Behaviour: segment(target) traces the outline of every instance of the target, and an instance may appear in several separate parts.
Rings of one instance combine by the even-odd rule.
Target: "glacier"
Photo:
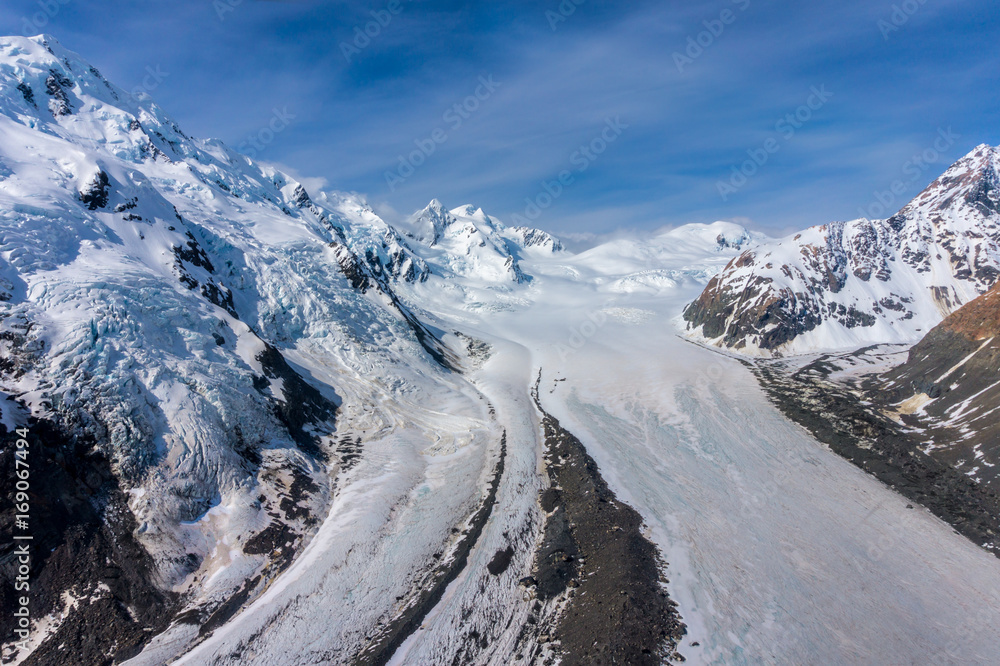
[[[1000,638],[1000,561],[837,456],[778,412],[740,357],[686,339],[682,311],[736,256],[772,241],[732,223],[695,224],[571,253],[545,231],[508,226],[472,204],[449,209],[436,200],[399,227],[384,222],[361,195],[307,191],[294,177],[212,141],[190,138],[147,97],[134,101],[50,37],[0,38],[0,336],[5,364],[0,383],[3,428],[45,418],[70,436],[97,441],[136,525],[128,532],[152,559],[156,587],[176,597],[165,624],[124,653],[100,657],[134,665],[175,664],[445,663],[514,664],[560,658],[557,644],[523,628],[558,613],[565,598],[540,604],[520,581],[530,575],[545,516],[538,497],[545,488],[542,417],[532,398],[581,440],[618,498],[638,511],[665,561],[666,587],[688,629],[676,651],[693,664],[901,663],[988,663]],[[77,613],[117,594],[98,575],[59,592],[36,628],[38,645],[57,652]],[[412,632],[399,629],[396,619],[421,604],[422,594],[448,566],[454,575]],[[41,656],[4,644],[5,663],[39,663]],[[509,566],[494,574],[489,563],[508,548]],[[483,515],[486,490],[495,483],[495,501]]]

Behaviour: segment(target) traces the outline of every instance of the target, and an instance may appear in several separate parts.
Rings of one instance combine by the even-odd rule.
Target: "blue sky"
[[[518,214],[539,227],[565,234],[590,234],[728,219],[774,234],[836,219],[856,218],[899,178],[908,187],[895,209],[978,143],[1000,144],[1000,8],[994,0],[950,0],[609,2],[586,0],[447,2],[400,0],[353,2],[226,0],[118,1],[6,0],[0,8],[2,30],[9,34],[49,32],[127,90],[142,84],[149,68],[165,73],[150,94],[191,135],[219,137],[336,189],[362,192],[388,218],[407,215],[436,197],[451,207],[472,202],[504,220]],[[265,146],[247,141],[270,123],[276,109],[295,118]],[[753,175],[744,182],[732,173],[754,155],[763,163],[744,166]],[[370,42],[357,36],[369,23]],[[935,142],[950,127],[952,139]],[[926,152],[930,164],[911,159]]]

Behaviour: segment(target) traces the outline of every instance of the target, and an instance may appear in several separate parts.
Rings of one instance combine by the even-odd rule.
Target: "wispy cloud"
[[[553,29],[544,13],[559,2],[402,2],[402,9],[350,63],[339,48],[381,3],[244,0],[220,22],[208,0],[140,4],[113,0],[105,3],[68,2],[46,28],[127,89],[141,80],[144,67],[158,64],[171,74],[154,96],[191,134],[219,136],[235,147],[270,118],[276,104],[297,118],[268,148],[266,156],[339,189],[363,192],[387,211],[411,212],[435,196],[449,205],[473,203],[502,218],[521,212],[543,182],[556,176],[609,117],[621,117],[630,126],[535,222],[542,227],[572,233],[605,233],[621,227],[650,229],[692,221],[745,218],[768,232],[853,216],[940,127],[953,126],[966,141],[948,160],[980,142],[1000,143],[998,9],[992,0],[943,0],[925,5],[886,41],[877,22],[892,11],[892,2],[795,3],[759,0],[717,0],[683,3],[587,1]],[[776,120],[801,104],[813,85],[825,85],[836,94],[737,194],[722,202],[714,184],[773,131]],[[384,175],[419,141],[443,125],[446,111],[472,93],[480,76],[493,76],[501,85],[401,184],[390,190]],[[672,57],[726,10],[746,5],[693,63],[679,71]],[[4,31],[18,33],[21,17],[38,10],[37,0],[8,0],[0,10]]]

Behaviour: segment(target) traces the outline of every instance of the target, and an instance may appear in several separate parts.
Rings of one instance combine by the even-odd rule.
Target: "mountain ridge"
[[[817,226],[744,252],[727,267],[684,312],[688,334],[707,343],[754,355],[765,355],[841,349],[885,342],[913,342],[956,308],[990,288],[1000,274],[1000,227],[997,149],[982,144],[954,164],[895,215],[884,220],[860,219]]]
[[[953,312],[909,350],[906,361],[872,382],[872,387],[880,393],[886,410],[901,422],[918,431],[925,442],[923,450],[930,455],[940,459],[987,487],[997,488],[1000,477],[1000,417],[996,414],[1000,401],[1000,283],[989,291]]]

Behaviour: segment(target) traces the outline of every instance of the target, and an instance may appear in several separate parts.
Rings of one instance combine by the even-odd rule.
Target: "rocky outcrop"
[[[50,97],[49,108],[54,116],[63,116],[72,114],[73,110],[72,104],[66,91],[72,88],[72,82],[60,72],[55,69],[50,69],[49,74],[45,81],[46,87],[46,91]],[[26,101],[29,99],[25,96]]]
[[[823,355],[798,368],[793,360],[761,360],[752,366],[769,396],[788,417],[803,425],[836,452],[942,518],[979,545],[1000,556],[1000,334],[1000,285],[955,311],[909,350],[903,363],[897,362],[900,354],[895,346],[877,346],[844,353]]]
[[[909,427],[919,430],[927,443],[924,448],[928,454],[954,467],[975,480],[1000,491],[1000,352],[1000,284],[989,292],[962,307],[947,318],[910,350],[907,361],[884,375],[876,385],[889,412]]]
[[[91,211],[106,207],[109,199],[109,179],[108,174],[103,171],[99,171],[88,185],[80,193],[80,200]]]

